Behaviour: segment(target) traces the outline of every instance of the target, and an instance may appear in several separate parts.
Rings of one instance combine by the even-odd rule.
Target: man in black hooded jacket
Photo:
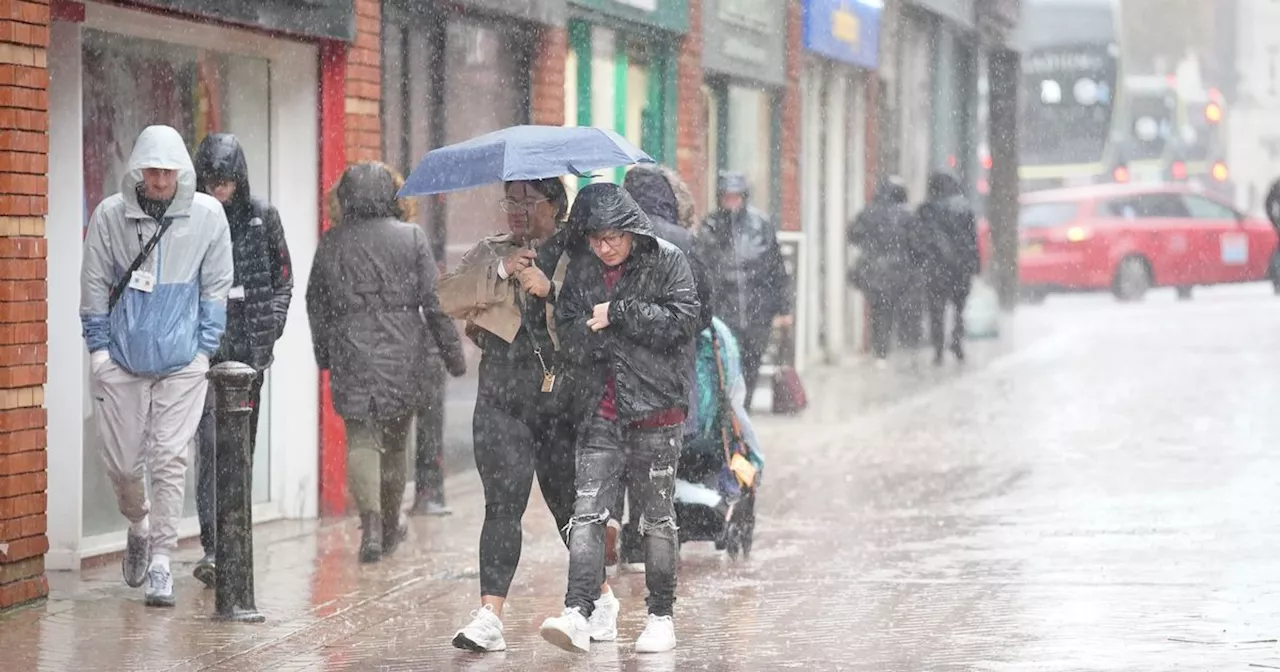
[[[649,219],[625,190],[615,184],[595,183],[581,189],[568,218],[571,233],[586,239],[574,248],[556,306],[556,319],[566,362],[576,362],[577,408],[581,417],[576,452],[576,502],[569,528],[570,564],[564,614],[545,620],[540,631],[545,639],[569,651],[588,652],[591,635],[587,626],[604,578],[604,528],[620,489],[623,470],[632,476],[629,486],[642,517],[641,527],[645,546],[648,623],[634,645],[637,653],[667,651],[676,646],[672,613],[675,599],[677,536],[673,495],[691,383],[688,363],[700,311],[695,282],[684,253],[656,236]]]
[[[203,140],[194,157],[198,190],[213,196],[222,203],[230,226],[234,265],[234,282],[227,301],[227,323],[220,347],[211,362],[238,361],[252,366],[258,373],[251,387],[250,445],[252,450],[256,443],[260,404],[259,399],[265,371],[272,363],[275,342],[283,332],[292,295],[293,279],[291,260],[279,214],[275,207],[265,201],[251,196],[245,154],[234,134],[212,133]],[[197,505],[204,556],[194,569],[195,577],[212,588],[215,581],[216,512],[214,454],[216,441],[213,408],[214,394],[207,397],[197,436]]]

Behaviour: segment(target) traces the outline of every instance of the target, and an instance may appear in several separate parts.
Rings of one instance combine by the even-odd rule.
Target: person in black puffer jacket
[[[694,278],[685,255],[672,244],[658,238],[648,217],[625,190],[614,184],[598,183],[585,186],[577,195],[567,223],[576,239],[555,313],[565,362],[574,363],[577,383],[576,414],[581,419],[576,450],[576,501],[569,529],[570,563],[564,613],[543,622],[542,637],[568,651],[586,651],[594,633],[589,624],[601,591],[604,568],[604,532],[610,509],[615,505],[624,469],[632,478],[628,485],[643,517],[649,621],[634,645],[636,653],[668,651],[676,644],[671,612],[675,601],[677,534],[673,496],[691,383],[688,366],[700,310]]]
[[[251,386],[250,446],[256,446],[260,395],[265,371],[272,365],[274,345],[284,330],[293,290],[292,264],[279,213],[271,204],[251,196],[245,153],[234,135],[214,132],[205,137],[193,160],[197,176],[197,190],[215,197],[222,203],[230,226],[234,265],[234,279],[227,303],[227,322],[220,348],[211,360],[211,365],[227,361],[238,361],[252,366],[258,373]],[[195,576],[211,588],[215,581],[214,551],[216,540],[216,477],[212,468],[216,441],[213,407],[215,395],[208,393],[197,436],[197,506],[204,557],[195,567]]]

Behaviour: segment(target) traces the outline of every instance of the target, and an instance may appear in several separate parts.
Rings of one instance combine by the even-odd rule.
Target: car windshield
[[[1079,209],[1079,204],[1068,202],[1049,202],[1043,203],[1023,204],[1020,209],[1019,222],[1019,228],[1026,229],[1046,228],[1060,226],[1074,219]]]

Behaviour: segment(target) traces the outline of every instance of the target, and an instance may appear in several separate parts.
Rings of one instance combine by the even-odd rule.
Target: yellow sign
[[[847,43],[856,47],[860,41],[860,22],[858,16],[842,6],[831,13],[832,34],[835,39]]]

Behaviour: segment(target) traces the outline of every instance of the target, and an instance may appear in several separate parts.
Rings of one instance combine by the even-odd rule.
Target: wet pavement
[[[758,418],[767,458],[753,557],[735,564],[705,543],[683,548],[676,616],[680,647],[670,655],[637,656],[630,649],[643,621],[643,576],[615,577],[615,590],[624,603],[618,644],[597,644],[585,657],[563,653],[538,639],[537,624],[560,609],[567,560],[537,494],[526,520],[524,555],[507,609],[507,653],[482,656],[455,651],[447,641],[476,605],[476,542],[483,503],[474,473],[450,479],[452,518],[414,520],[413,538],[398,556],[372,569],[354,563],[355,524],[273,523],[258,529],[257,599],[269,622],[255,626],[211,623],[212,596],[188,576],[195,551],[180,554],[177,609],[150,611],[119,580],[118,566],[50,576],[54,597],[46,604],[0,618],[0,670],[523,670],[1173,670],[1280,669],[1280,568],[1275,497],[1280,481],[1280,313],[1276,298],[1261,286],[1200,291],[1190,303],[1157,292],[1142,305],[1118,305],[1104,297],[1052,298],[1043,307],[1023,308],[998,340],[973,344],[970,364],[936,369],[900,359],[883,372],[862,362],[807,375],[812,408],[801,418]]]

